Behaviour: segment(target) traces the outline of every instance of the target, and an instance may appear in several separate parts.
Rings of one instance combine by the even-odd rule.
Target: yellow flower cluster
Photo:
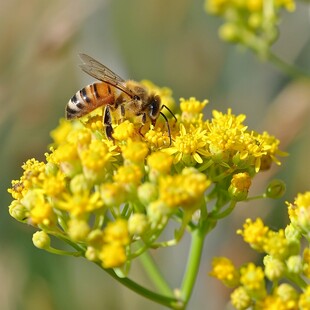
[[[310,309],[310,287],[309,283],[310,273],[310,247],[301,245],[307,243],[309,239],[310,228],[307,222],[308,218],[308,212],[310,208],[310,192],[306,192],[298,195],[293,204],[288,203],[288,211],[291,221],[284,230],[272,231],[269,227],[264,225],[263,221],[259,218],[254,221],[247,219],[242,230],[237,231],[250,246],[257,251],[265,254],[263,261],[263,267],[256,266],[253,262],[239,268],[235,267],[229,259],[224,257],[213,259],[213,268],[210,274],[223,282],[226,286],[234,288],[231,298],[231,302],[236,309],[241,310],[253,307],[256,309],[288,309],[292,310],[303,309]],[[266,283],[266,279],[273,282],[272,291]],[[303,236],[307,242],[302,241]],[[299,221],[300,216],[304,218]]]
[[[9,208],[10,214],[18,220],[33,225],[49,235],[67,241],[70,245],[75,244],[77,249],[88,259],[99,263],[105,268],[120,267],[129,259],[150,248],[159,236],[170,220],[177,220],[181,228],[176,243],[187,228],[193,227],[208,214],[205,203],[211,186],[213,200],[216,196],[220,202],[216,207],[218,211],[228,203],[228,197],[235,201],[246,200],[253,175],[261,170],[269,168],[261,162],[278,163],[277,155],[283,155],[278,148],[279,141],[265,133],[259,134],[248,130],[244,123],[245,115],[235,116],[229,108],[227,113],[213,111],[213,118],[204,121],[202,111],[208,101],[199,101],[192,97],[188,100],[180,99],[181,114],[167,120],[160,116],[155,126],[148,124],[143,125],[124,120],[118,124],[113,124],[113,142],[105,137],[100,114],[94,112],[86,119],[69,122],[61,120],[59,126],[51,132],[53,143],[44,163],[31,158],[22,167],[24,171],[20,179],[13,181],[9,191],[14,199]],[[172,109],[174,101],[168,88],[161,89],[144,80],[144,85],[150,88],[161,96],[163,104]],[[234,275],[233,269],[225,280],[229,282]],[[36,239],[40,245],[42,238],[38,235]],[[259,240],[253,240],[253,244],[261,245]]]
[[[220,36],[223,40],[244,45],[263,55],[266,51],[277,38],[278,31],[277,26],[279,23],[281,9],[291,12],[295,10],[295,0],[278,0],[274,1],[256,0],[205,0],[205,8],[207,12],[221,17],[225,20],[219,31]]]

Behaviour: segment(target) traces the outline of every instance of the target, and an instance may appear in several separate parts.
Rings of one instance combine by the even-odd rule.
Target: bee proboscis
[[[102,106],[103,108],[103,123],[105,128],[105,132],[108,139],[113,139],[112,115],[119,114],[120,119],[138,118],[142,128],[148,120],[154,126],[159,115],[162,115],[166,123],[171,145],[171,132],[167,117],[160,111],[165,107],[176,120],[176,118],[170,109],[166,106],[161,104],[161,100],[158,95],[148,92],[146,88],[141,84],[132,80],[125,80],[116,74],[108,68],[91,57],[85,54],[78,54],[83,62],[80,66],[83,71],[100,81],[86,86],[77,92],[69,101],[66,107],[66,118],[69,119],[79,118]]]

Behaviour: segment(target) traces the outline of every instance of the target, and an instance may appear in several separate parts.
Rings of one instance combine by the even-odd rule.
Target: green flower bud
[[[267,197],[275,199],[281,198],[284,194],[286,190],[286,186],[284,182],[281,180],[276,179],[272,181],[271,181],[268,186],[265,193]]]
[[[14,200],[9,207],[9,212],[12,217],[21,222],[25,222],[27,219],[29,211],[20,203],[16,200]]]
[[[44,231],[38,231],[34,233],[32,239],[33,243],[37,248],[42,249],[49,249],[50,247],[50,238],[48,234]]]

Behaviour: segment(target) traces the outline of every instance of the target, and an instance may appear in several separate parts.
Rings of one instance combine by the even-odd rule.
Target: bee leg
[[[112,134],[113,134],[112,121],[111,113],[109,105],[107,105],[104,109],[103,119],[103,123],[105,127],[105,131],[106,137],[110,140],[114,140]]]
[[[143,133],[141,131],[143,127],[146,123],[147,117],[146,118],[146,113],[143,113],[139,115],[142,115],[141,124],[142,124],[139,129],[139,134],[143,137],[144,137]]]

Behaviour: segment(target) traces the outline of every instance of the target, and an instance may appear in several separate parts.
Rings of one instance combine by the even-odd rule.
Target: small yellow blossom
[[[119,141],[125,141],[129,139],[133,139],[137,137],[137,132],[136,132],[134,124],[130,122],[127,120],[126,120],[114,128],[113,138]]]
[[[128,185],[132,184],[135,185],[139,185],[141,181],[143,175],[140,167],[136,165],[129,165],[127,166],[120,166],[117,171],[115,175],[113,177],[114,181],[118,183]]]
[[[260,298],[264,297],[266,294],[265,282],[264,277],[264,273],[262,268],[258,266],[256,266],[252,263],[250,263],[240,269],[240,271],[241,276],[240,277],[240,281],[247,291],[251,296],[251,297]]]
[[[188,165],[200,164],[204,161],[201,156],[207,156],[210,154],[206,150],[207,141],[206,138],[206,131],[201,128],[196,128],[191,125],[189,129],[186,129],[184,125],[180,123],[180,135],[175,138],[174,146],[163,150],[170,155],[174,155],[174,164],[175,164],[181,161]]]
[[[55,145],[59,145],[65,143],[68,135],[73,129],[73,122],[68,121],[64,119],[60,119],[59,124],[59,126],[55,129],[51,131],[50,136],[51,136],[53,140]]]
[[[292,255],[287,259],[286,263],[288,271],[293,274],[298,274],[302,272],[303,268],[302,259],[300,255]]]
[[[100,186],[100,191],[101,197],[105,205],[109,207],[119,206],[120,205],[125,201],[126,197],[126,193],[125,188],[122,184],[116,183],[105,183]]]
[[[165,203],[168,206],[172,208],[178,207],[182,207],[192,209],[197,207],[197,203],[199,203],[205,191],[210,185],[211,183],[204,174],[198,172],[194,169],[188,168],[183,168],[182,174],[173,176],[161,176],[159,183],[159,199]]]
[[[233,292],[230,297],[232,305],[238,310],[245,310],[249,308],[252,302],[250,297],[247,293],[246,289],[243,287],[241,286],[236,289]]]
[[[131,216],[128,220],[128,230],[131,235],[135,235],[142,236],[147,230],[149,226],[148,224],[148,220],[146,215],[141,213],[135,213],[131,215]]]
[[[263,260],[265,267],[265,274],[268,279],[272,281],[274,281],[278,280],[284,275],[285,269],[285,265],[281,260],[271,257],[273,256],[267,255],[266,255]]]
[[[74,218],[73,218],[68,221],[68,234],[72,240],[76,242],[83,241],[85,240],[90,230],[90,228],[88,224],[85,220]]]
[[[118,219],[114,222],[109,222],[107,226],[104,230],[104,232],[103,239],[105,243],[111,243],[119,245],[126,245],[129,243],[130,239],[129,240],[128,224],[126,220],[120,219]]]
[[[155,128],[151,128],[145,133],[144,137],[150,148],[156,150],[161,148],[165,146],[169,146],[170,140],[167,129],[162,126],[156,124]]]
[[[299,193],[295,199],[294,204],[287,203],[288,205],[288,212],[291,223],[302,232],[307,234],[310,230],[310,192],[306,192],[304,193]]]
[[[263,299],[258,301],[256,306],[255,309],[260,310],[285,310],[287,309],[284,302],[283,302],[279,296],[269,295]]]
[[[29,220],[32,225],[38,225],[42,224],[46,226],[50,226],[56,223],[56,218],[53,210],[51,205],[46,200],[43,190],[39,189],[33,189],[28,191],[21,201],[21,202],[29,211]]]
[[[251,185],[251,179],[250,175],[246,172],[242,173],[238,173],[233,175],[231,182],[231,184],[228,190],[232,198],[238,201],[240,201],[246,199],[248,194],[249,189]]]
[[[183,122],[190,123],[202,123],[202,120],[203,114],[201,113],[204,108],[208,102],[209,101],[205,100],[201,102],[197,100],[193,97],[190,97],[188,101],[183,98],[180,99],[180,108],[182,112],[181,118]]]
[[[80,128],[78,129],[73,131],[69,133],[67,139],[68,143],[70,143],[74,145],[76,145],[78,150],[83,148],[87,146],[91,142],[92,138],[92,133],[90,129],[86,128]]]
[[[308,285],[307,287],[301,295],[300,294],[298,305],[299,308],[297,309],[305,310],[309,310],[310,308],[310,286]]]
[[[145,159],[149,151],[148,147],[147,147],[146,143],[138,141],[135,141],[129,140],[126,145],[122,147],[122,155],[124,159],[129,161],[133,163],[142,164],[144,163],[144,159]]]
[[[53,197],[59,196],[60,195],[65,191],[66,187],[66,178],[65,174],[61,171],[59,170],[56,175],[52,175],[45,178],[43,183],[42,187],[46,195]]]
[[[298,308],[298,294],[296,290],[290,285],[286,283],[281,283],[276,289],[275,294],[280,297],[280,298],[284,304],[285,305],[284,310],[297,310]]]
[[[157,185],[153,183],[147,182],[144,183],[142,183],[138,188],[138,195],[140,202],[146,206],[147,206],[158,198],[158,192]]]
[[[285,230],[281,229],[277,232],[271,231],[269,230],[265,239],[264,242],[263,248],[265,252],[269,254],[275,258],[283,259],[286,258],[289,253],[288,241],[285,237],[284,231]]]
[[[111,243],[113,244],[104,244],[99,254],[99,257],[102,261],[102,266],[105,268],[113,268],[122,266],[126,261],[127,256],[126,255],[125,249],[122,245]]]
[[[223,282],[226,286],[231,287],[236,287],[239,283],[239,273],[238,271],[233,264],[228,258],[222,257],[214,257],[212,263],[212,271],[208,274],[218,279]]]
[[[99,171],[105,167],[111,157],[108,146],[105,143],[98,140],[92,140],[88,148],[82,150],[80,155],[82,166],[86,169],[90,170]]]
[[[263,251],[264,243],[266,238],[268,234],[269,229],[266,225],[265,227],[264,224],[260,218],[257,218],[255,222],[252,222],[252,220],[248,218],[243,226],[243,230],[238,230],[237,233],[243,236],[245,242],[251,245],[251,247],[258,251]]]
[[[86,214],[99,209],[103,207],[103,203],[99,192],[90,193],[87,191],[77,193],[73,195],[66,193],[63,194],[62,200],[58,200],[56,204],[57,208],[62,209],[60,210],[68,211],[72,216],[77,217],[82,216]]]
[[[173,158],[166,153],[161,151],[157,151],[159,152],[155,152],[148,156],[147,160],[148,166],[152,169],[150,170],[155,171],[160,174],[166,174],[170,172],[172,164]]]

